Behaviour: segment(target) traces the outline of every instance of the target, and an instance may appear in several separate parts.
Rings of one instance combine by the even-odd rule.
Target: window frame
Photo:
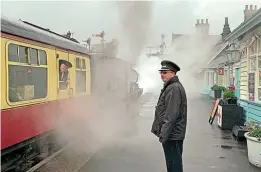
[[[261,77],[260,79],[259,74],[261,71],[261,40],[260,40],[256,38],[255,41],[255,52],[251,52],[250,48],[251,49],[253,48],[253,44],[254,42],[247,47],[247,51],[248,51],[247,55],[248,63],[248,76],[250,72],[251,73],[254,73],[255,78],[255,82],[254,86],[255,86],[254,92],[255,90],[254,97],[255,97],[254,100],[256,102],[261,102],[261,86],[260,81],[261,83]],[[255,61],[255,70],[252,70],[251,61],[253,58],[254,60],[252,61]],[[248,99],[249,97],[249,89],[248,91]],[[259,60],[260,58],[260,62]],[[249,86],[249,83],[248,84]]]
[[[66,84],[67,87],[63,89],[60,88],[60,84],[64,81],[60,81],[60,61],[64,60],[65,61],[70,62],[69,59],[61,58],[57,58],[56,62],[57,62],[57,66],[58,72],[57,70],[58,74],[58,78],[57,83],[58,83],[57,88],[58,88],[58,92],[66,92],[70,89],[69,87],[69,83]],[[68,68],[68,76],[67,81],[70,81],[71,80],[70,75],[70,68]],[[55,56],[57,57],[57,55]]]
[[[75,94],[79,95],[88,93],[87,84],[87,71],[86,58],[78,56],[75,56]],[[77,92],[77,71],[85,71],[86,82],[85,85],[85,91],[83,92]],[[76,61],[77,63],[77,59],[79,59],[80,67],[81,68],[77,68]],[[82,63],[83,65],[82,61],[84,60],[85,64],[85,68],[84,70]]]
[[[257,93],[257,95],[255,101],[257,101],[261,102],[261,76],[260,78],[261,74],[260,76],[261,72],[261,53],[260,51],[258,55],[257,53],[257,75],[256,73],[257,77],[256,75],[257,80],[256,78],[257,83],[255,83],[255,88],[256,86],[255,90]],[[259,63],[260,61],[260,65]]]
[[[49,91],[49,82],[48,59],[48,55],[46,49],[43,48],[38,46],[33,45],[20,42],[12,41],[8,41],[6,44],[6,53],[5,57],[6,61],[6,89],[6,100],[8,105],[13,106],[22,105],[26,105],[44,102],[45,101],[48,99]],[[16,102],[11,102],[9,98],[9,65],[14,65],[19,66],[30,67],[35,68],[33,67],[46,68],[47,71],[46,76],[47,74],[46,88],[47,92],[46,97],[42,98],[38,98],[29,100],[24,100]],[[18,46],[18,50],[20,45],[28,48],[27,50],[28,52],[28,64],[24,63],[21,63],[20,60],[17,62],[15,62],[9,61],[9,49],[8,49],[10,44],[13,44]],[[44,51],[46,54],[47,63],[46,65],[42,65],[40,64],[39,53],[37,53],[38,57],[38,65],[34,64],[32,65],[30,62],[30,48],[34,48],[35,49]],[[19,57],[19,54],[18,55]]]
[[[228,85],[228,70],[225,66],[224,68],[224,86],[227,87]]]
[[[249,50],[249,56],[253,56],[258,54],[258,43],[259,41],[256,37],[255,40],[250,44],[248,48]]]

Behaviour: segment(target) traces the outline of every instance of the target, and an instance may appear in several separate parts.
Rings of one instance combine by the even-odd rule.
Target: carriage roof
[[[19,20],[20,21],[14,21],[4,17],[1,17],[1,32],[21,37],[25,38],[39,42],[57,47],[67,50],[73,51],[85,54],[88,54],[87,48],[67,38],[63,37],[63,36],[51,31],[48,29],[42,28],[33,24],[31,24],[27,22]]]

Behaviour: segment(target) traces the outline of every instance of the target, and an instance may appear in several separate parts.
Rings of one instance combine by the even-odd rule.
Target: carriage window
[[[86,64],[84,59],[82,59],[82,69],[86,69]]]
[[[39,50],[39,54],[40,62],[41,65],[47,65],[47,56],[45,51],[41,50]]]
[[[47,95],[47,68],[35,67],[25,66],[13,65],[9,65],[9,95],[9,101],[12,102],[16,102],[29,100],[36,99],[45,98]]]
[[[86,67],[85,60],[80,58],[77,58],[76,56],[76,93],[81,93],[86,92]],[[77,61],[79,61],[79,66],[77,66]],[[81,64],[83,65],[80,65],[80,60],[82,62]]]
[[[28,53],[29,47],[25,47],[16,45],[18,48],[18,56],[20,60],[20,62],[15,62],[14,63],[13,58],[9,57],[13,55],[10,51],[14,47],[16,47],[12,44],[10,44],[8,48],[9,52],[8,51],[8,56],[9,62],[13,62],[8,64],[8,83],[9,101],[12,102],[18,102],[44,98],[47,96],[47,67],[45,66],[32,66],[27,63],[28,61]],[[37,58],[38,50],[36,49],[30,49],[31,64],[37,64],[38,62]]]
[[[35,49],[31,48],[30,51],[30,63],[33,64],[38,65],[38,53],[37,49]]]
[[[18,53],[18,46],[13,44],[10,44],[8,47],[8,60],[14,62],[19,62]]]
[[[59,88],[60,90],[64,90],[68,88],[69,84],[69,74],[70,62],[69,62],[65,60],[59,60]]]
[[[80,59],[78,58],[76,58],[76,68],[80,69],[81,68],[80,65],[81,67],[80,63]]]
[[[20,63],[28,63],[28,48],[23,46],[19,46],[19,50],[18,48],[19,51],[18,52]]]

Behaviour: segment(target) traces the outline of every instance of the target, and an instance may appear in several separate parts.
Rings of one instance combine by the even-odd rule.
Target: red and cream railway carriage
[[[58,34],[23,21],[12,21],[3,17],[1,20],[1,147],[2,171],[12,171],[14,168],[21,172],[26,163],[18,161],[27,157],[29,159],[38,154],[36,142],[40,139],[47,139],[46,135],[51,132],[56,130],[57,125],[65,126],[80,120],[85,116],[92,106],[90,99],[91,90],[90,59],[86,48]],[[61,61],[72,66],[67,70],[65,76],[61,70]]]

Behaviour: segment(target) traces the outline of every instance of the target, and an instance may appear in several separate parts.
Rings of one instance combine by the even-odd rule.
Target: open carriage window
[[[59,89],[62,90],[66,89],[68,88],[69,80],[69,68],[73,67],[72,66],[72,65],[69,61],[63,60],[59,60]]]

